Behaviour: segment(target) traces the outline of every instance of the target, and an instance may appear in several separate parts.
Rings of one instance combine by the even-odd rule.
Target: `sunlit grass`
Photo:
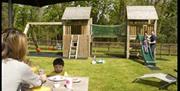
[[[177,69],[177,56],[163,56],[163,59],[159,59],[155,61],[157,61],[157,65],[161,70],[154,71],[141,64],[129,59],[119,58],[102,58],[105,60],[105,64],[94,64],[96,65],[91,64],[92,58],[84,59],[76,59],[78,60],[72,59],[64,59],[65,63],[65,69],[70,76],[82,76],[89,77],[89,91],[158,91],[158,87],[144,84],[136,83],[132,83],[132,82],[135,78],[144,75],[142,74],[158,72],[169,73],[175,76],[176,76],[176,72],[172,70]],[[29,56],[30,59],[34,65],[38,65],[40,69],[41,68],[45,69],[45,70],[47,74],[52,71],[53,71],[53,68],[52,63],[55,58],[56,57],[41,57]],[[171,85],[168,91],[177,91],[177,85]],[[154,79],[149,79],[157,82],[160,80]],[[163,91],[167,91],[165,90],[160,90]]]

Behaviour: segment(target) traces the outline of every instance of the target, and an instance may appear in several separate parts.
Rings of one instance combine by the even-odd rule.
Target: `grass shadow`
[[[155,66],[151,65],[153,66],[149,65],[145,64],[145,63],[142,57],[132,56],[130,56],[130,59],[133,60],[133,61],[143,65],[147,67],[152,70],[161,70],[159,67]]]
[[[145,64],[143,60],[144,59],[139,58],[141,57],[130,56],[130,59],[134,61],[135,62],[139,63],[143,65]]]
[[[38,52],[40,53],[34,52],[29,52],[28,56],[32,56],[41,57],[62,57],[63,53],[62,55],[62,52],[56,52],[58,53],[52,52]]]
[[[104,54],[109,56],[110,57],[121,58],[125,58],[127,57],[123,54],[116,54],[110,53],[106,53]]]
[[[171,61],[169,59],[163,58],[158,57],[157,59],[156,57],[156,60],[161,61]]]
[[[158,67],[153,65],[147,65],[145,66],[152,70],[162,70]]]

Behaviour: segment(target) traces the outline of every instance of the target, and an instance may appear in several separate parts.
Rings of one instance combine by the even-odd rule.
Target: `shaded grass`
[[[138,83],[132,83],[132,82],[135,78],[143,75],[144,74],[158,72],[169,73],[176,76],[176,72],[172,71],[177,68],[177,56],[166,56],[162,58],[164,58],[169,61],[163,61],[157,60],[157,65],[161,70],[151,70],[145,66],[139,63],[132,61],[134,60],[119,58],[102,58],[106,61],[105,64],[94,64],[96,65],[91,64],[92,58],[84,59],[79,59],[75,60],[71,59],[64,59],[65,63],[65,69],[70,76],[84,76],[89,77],[89,91],[158,91],[158,87],[157,89],[158,84],[157,83],[150,85]],[[32,61],[34,65],[39,65],[39,67],[45,69],[46,73],[53,71],[53,68],[52,63],[55,58],[56,57],[39,57],[29,56],[30,60]],[[173,91],[177,91],[177,85],[171,85],[168,91]],[[157,79],[149,79],[156,82],[158,82]],[[162,91],[166,91],[168,90],[160,90]]]

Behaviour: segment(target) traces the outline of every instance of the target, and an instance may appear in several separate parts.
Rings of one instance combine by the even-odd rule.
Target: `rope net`
[[[99,37],[103,38],[104,37],[113,38],[121,36],[125,34],[125,31],[123,31],[125,27],[123,26],[126,24],[116,25],[99,25],[93,24],[91,25],[92,29],[92,36],[95,37]]]

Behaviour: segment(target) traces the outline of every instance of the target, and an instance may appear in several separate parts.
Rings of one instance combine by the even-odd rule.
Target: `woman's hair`
[[[27,39],[25,34],[21,32],[17,29],[13,28],[9,28],[5,29],[2,33],[2,52],[1,54],[3,59],[7,58],[11,58],[16,59],[20,61],[23,61],[24,60],[27,53]]]

